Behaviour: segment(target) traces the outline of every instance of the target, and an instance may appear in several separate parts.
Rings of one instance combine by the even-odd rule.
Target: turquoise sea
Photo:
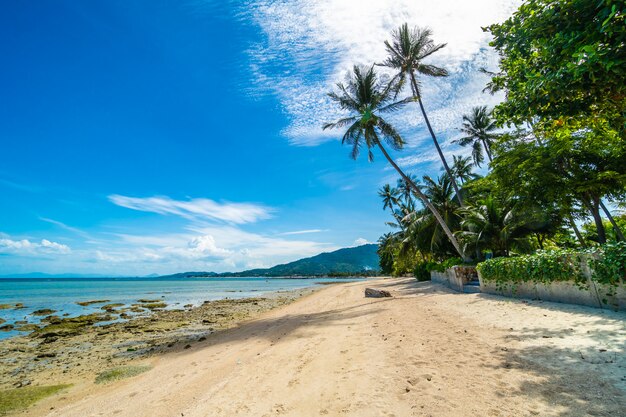
[[[6,321],[2,325],[14,323],[23,319],[31,323],[38,323],[41,318],[30,314],[34,311],[45,308],[56,310],[55,315],[72,317],[99,311],[103,303],[82,307],[75,302],[104,299],[114,303],[134,304],[139,299],[160,299],[166,302],[169,309],[181,308],[187,304],[200,305],[205,301],[232,298],[256,297],[268,292],[298,289],[314,286],[318,283],[343,281],[347,280],[327,278],[303,279],[272,279],[252,278],[190,278],[186,279],[130,278],[64,278],[52,279],[46,278],[18,279],[8,278],[0,279],[0,304],[11,304],[22,303],[25,308],[15,309],[0,309],[0,317]],[[9,332],[0,331],[0,340],[21,333],[14,330]]]

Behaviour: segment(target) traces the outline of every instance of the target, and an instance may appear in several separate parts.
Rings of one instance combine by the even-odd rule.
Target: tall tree
[[[437,257],[442,258],[454,256],[454,250],[434,217],[425,209],[414,211],[405,217],[406,230],[405,235],[405,241],[425,253],[431,253]],[[459,206],[454,196],[454,190],[448,175],[444,173],[435,180],[428,176],[423,176],[423,192],[437,209],[452,230],[459,230],[460,223]]]
[[[470,114],[463,116],[463,124],[461,130],[465,136],[452,142],[465,146],[471,146],[472,150],[472,155],[475,165],[480,166],[484,160],[483,152],[487,155],[490,163],[493,159],[491,149],[493,143],[497,136],[494,132],[497,128],[495,121],[491,118],[490,113],[485,106],[473,107]]]
[[[509,256],[511,248],[516,248],[526,251],[530,249],[530,244],[526,237],[533,233],[538,233],[550,229],[551,225],[545,219],[545,214],[538,210],[532,211],[527,208],[521,209],[513,199],[500,200],[492,196],[488,196],[477,204],[463,209],[464,214],[462,224],[465,230],[461,234],[466,238],[470,245],[480,251],[491,250],[495,256]]]
[[[472,165],[470,157],[465,157],[461,156],[453,155],[453,164],[451,168],[454,176],[460,180],[461,184],[464,184],[468,181],[473,180],[479,178],[479,175],[472,171]]]
[[[448,75],[447,69],[424,63],[425,59],[446,46],[446,44],[435,44],[431,37],[433,32],[429,29],[416,27],[412,29],[405,23],[392,33],[392,42],[385,41],[385,45],[389,55],[382,65],[398,70],[397,78],[403,83],[407,77],[410,82],[412,93],[419,105],[428,129],[445,170],[450,177],[458,200],[462,207],[463,201],[458,186],[452,174],[426,113],[423,102],[418,75],[437,77],[444,77]]]
[[[418,187],[402,170],[391,157],[383,145],[383,141],[393,149],[399,150],[403,148],[405,141],[392,125],[383,119],[380,115],[398,110],[413,99],[413,97],[395,102],[400,86],[396,80],[385,84],[380,82],[374,68],[362,69],[355,65],[350,79],[346,85],[338,82],[336,91],[329,93],[329,97],[338,104],[342,110],[349,111],[351,115],[332,123],[325,124],[322,129],[339,128],[347,128],[342,138],[342,144],[347,144],[352,147],[351,156],[355,160],[364,146],[367,150],[369,161],[373,160],[372,148],[376,147],[381,151],[387,160],[407,183],[412,187],[415,194],[432,213],[459,254],[465,259],[464,251],[438,211]]]
[[[392,187],[388,184],[386,184],[379,190],[378,195],[383,199],[383,210],[386,210],[388,208],[393,211],[394,207],[400,202],[398,201],[399,191],[395,188]]]
[[[587,118],[590,125],[606,120],[612,129],[618,132],[622,140],[626,139],[626,29],[626,3],[622,0],[528,0],[505,22],[489,26],[486,30],[493,35],[492,45],[500,55],[499,72],[493,75],[489,90],[504,90],[506,94],[504,102],[496,107],[495,114],[501,123],[522,124],[537,116],[541,118],[561,121],[565,118]]]

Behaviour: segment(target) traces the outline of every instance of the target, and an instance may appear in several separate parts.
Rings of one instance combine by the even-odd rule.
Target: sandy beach
[[[420,283],[408,278],[332,285],[265,313],[234,328],[216,332],[189,348],[151,357],[147,361],[153,369],[138,376],[99,386],[84,378],[66,392],[44,400],[20,415],[35,416],[277,416],[341,416],[619,416],[626,410],[626,314],[595,309],[541,302],[516,300],[478,294],[459,294],[428,282]],[[393,298],[373,299],[362,296],[366,285],[391,291]]]

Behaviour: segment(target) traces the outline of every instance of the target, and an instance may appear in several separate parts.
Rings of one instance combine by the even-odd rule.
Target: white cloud
[[[196,254],[201,257],[224,257],[232,253],[231,251],[221,248],[217,247],[214,237],[210,235],[202,235],[204,236],[199,236],[191,240],[188,245],[189,253]]]
[[[362,238],[358,238],[354,241],[353,246],[360,246],[371,243],[367,239],[360,237]]]
[[[131,197],[114,194],[108,197],[110,201],[119,206],[140,211],[176,215],[187,219],[208,220],[216,220],[234,224],[252,223],[262,219],[266,219],[271,217],[272,209],[261,205],[250,203],[239,203],[225,202],[219,203],[209,199],[202,198],[192,199],[184,201],[172,199],[166,196],[159,196],[144,198]]]
[[[122,265],[129,270],[145,269],[147,265],[152,265],[160,273],[178,272],[187,270],[234,271],[254,268],[267,267],[338,248],[334,245],[306,240],[284,238],[248,232],[232,225],[204,225],[194,222],[188,226],[185,233],[149,235],[113,234],[119,241],[111,240],[107,248],[100,248],[96,251],[78,254],[77,258],[92,259],[96,262]]]
[[[69,246],[45,239],[43,239],[39,242],[31,241],[27,239],[15,240],[6,237],[0,238],[0,253],[8,253],[27,256],[30,255],[53,254],[67,254],[71,252],[71,250]]]
[[[281,233],[279,235],[287,236],[292,235],[308,234],[313,233],[318,233],[327,231],[327,229],[310,229],[306,230],[293,231]]]
[[[448,79],[429,80],[423,84],[423,96],[434,126],[439,133],[445,134],[461,115],[472,106],[480,104],[492,104],[500,98],[481,94],[487,78],[476,70],[482,66],[494,69],[497,62],[494,53],[487,46],[489,39],[480,27],[504,20],[520,4],[520,0],[479,0],[473,1],[441,0],[435,3],[424,0],[261,0],[244,2],[243,18],[253,21],[265,35],[264,41],[249,48],[250,68],[255,80],[252,94],[275,94],[290,122],[283,132],[293,144],[313,145],[339,136],[337,132],[321,132],[321,124],[335,119],[340,115],[325,94],[337,81],[341,81],[353,64],[365,64],[382,61],[385,56],[383,41],[390,38],[390,32],[404,22],[415,25],[432,27],[436,43],[448,43],[447,47],[433,57],[432,63],[445,66],[452,73]],[[408,128],[416,127],[423,122],[414,107],[398,116]]]

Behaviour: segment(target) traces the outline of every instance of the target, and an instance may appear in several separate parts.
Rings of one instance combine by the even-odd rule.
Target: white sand
[[[78,385],[63,397],[47,399],[25,414],[29,415],[72,416],[182,416],[189,417],[222,416],[527,416],[626,416],[626,314],[551,303],[527,302],[477,294],[458,294],[429,283],[417,283],[410,278],[334,285],[236,328],[216,334],[194,348],[153,360],[154,369],[139,376],[106,386]],[[362,296],[366,285],[389,290],[395,296],[390,299],[367,299]]]

